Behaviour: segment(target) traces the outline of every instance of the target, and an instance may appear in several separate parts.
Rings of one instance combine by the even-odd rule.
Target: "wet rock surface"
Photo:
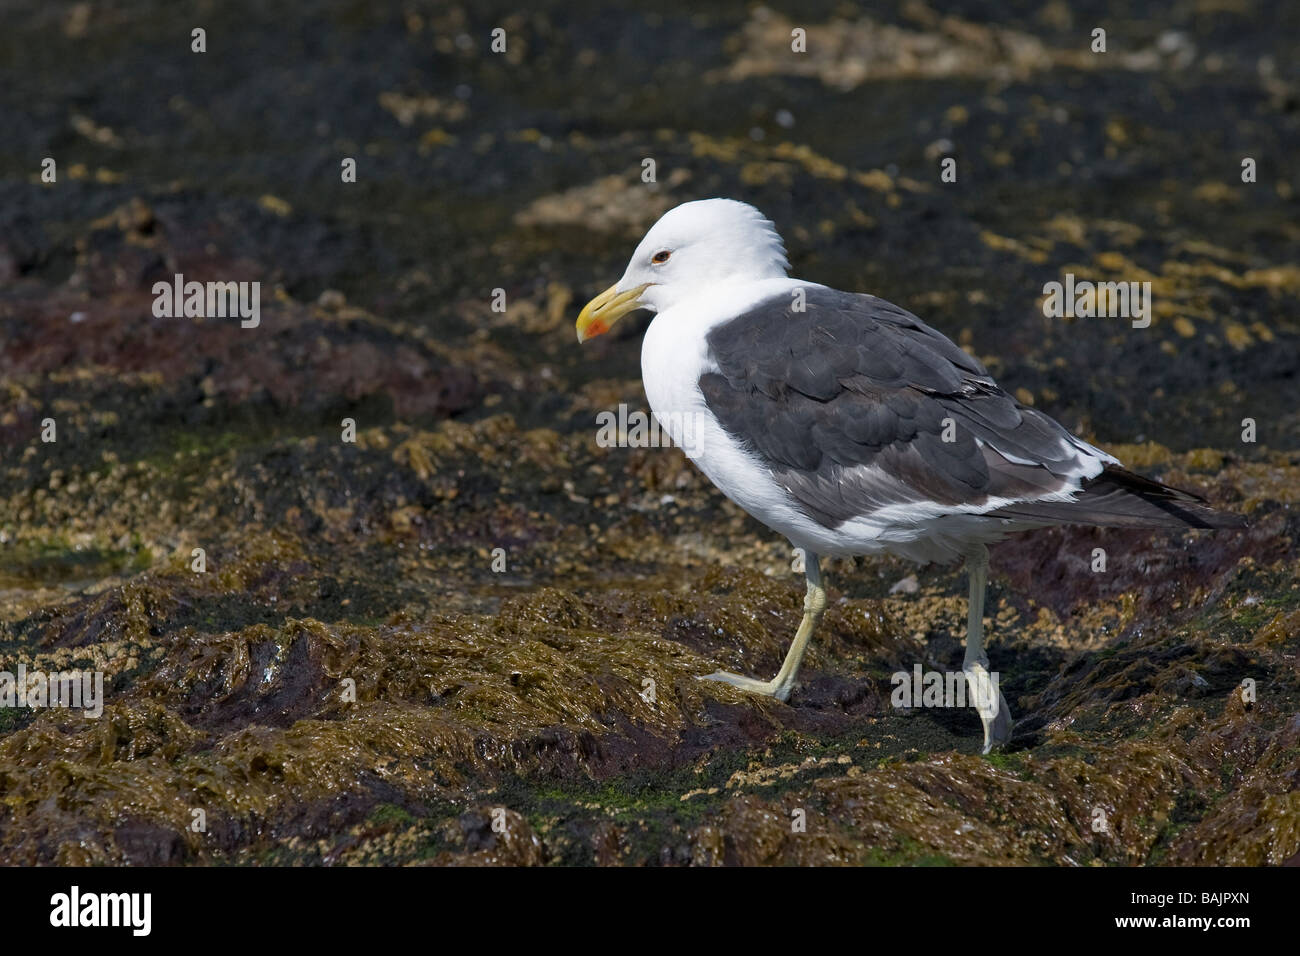
[[[1300,855],[1300,310],[1295,155],[1300,147],[1294,12],[1262,4],[1147,22],[1101,5],[1048,2],[943,12],[909,2],[863,11],[817,4],[721,12],[410,2],[389,8],[310,2],[290,14],[234,3],[204,13],[210,53],[189,52],[190,17],[134,4],[19,5],[1,42],[12,78],[0,95],[0,388],[0,670],[102,671],[104,712],[0,707],[0,857],[12,863],[603,864],[1288,864]],[[788,705],[695,679],[718,668],[770,677],[799,621],[803,589],[784,542],[726,502],[675,448],[601,448],[597,413],[642,408],[638,321],[577,349],[571,323],[579,304],[619,276],[635,240],[666,206],[715,194],[747,199],[776,220],[799,276],[881,295],[914,310],[981,358],[1006,387],[1142,471],[1250,517],[1247,530],[1180,535],[1071,528],[1029,533],[992,549],[988,650],[1018,725],[1011,750],[984,758],[973,710],[892,706],[893,672],[960,668],[966,609],[962,574],[877,558],[830,563],[831,604]],[[1065,275],[1153,283],[1154,322],[1043,318],[1041,288]],[[261,282],[261,321],[154,317],[152,285],[179,273],[196,280]],[[1089,53],[1091,27],[1105,21],[1113,54]],[[807,27],[808,59],[787,52],[792,27]],[[958,158],[959,182],[939,182],[938,156]],[[358,159],[358,183],[339,183],[342,158]],[[58,160],[58,183],[40,182],[42,157]],[[1259,182],[1241,182],[1242,157],[1257,158]],[[507,53],[489,52],[492,28],[507,30]]]

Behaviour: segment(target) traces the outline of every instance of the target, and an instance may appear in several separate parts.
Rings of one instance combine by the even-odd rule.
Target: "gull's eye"
[[[671,252],[667,250],[662,250],[653,255],[651,262],[655,264],[661,264],[669,260]]]

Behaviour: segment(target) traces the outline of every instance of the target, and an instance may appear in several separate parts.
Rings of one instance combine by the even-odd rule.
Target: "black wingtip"
[[[1216,509],[1209,505],[1204,497],[1137,474],[1117,465],[1107,465],[1100,476],[1093,481],[1117,486],[1139,496],[1146,502],[1193,528],[1210,529],[1229,529],[1247,527],[1248,523],[1244,516]]]
[[[1236,530],[1248,526],[1245,516],[1214,509],[1200,496],[1136,474],[1118,466],[1109,465],[1097,477],[1085,481],[1079,494],[1073,500],[1047,502],[1031,501],[1018,503],[992,512],[995,516],[1104,527]]]

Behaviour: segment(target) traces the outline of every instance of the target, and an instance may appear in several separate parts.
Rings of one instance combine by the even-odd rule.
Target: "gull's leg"
[[[807,586],[804,604],[804,616],[779,672],[771,681],[762,681],[719,670],[700,679],[724,682],[750,692],[774,697],[783,702],[788,699],[793,688],[802,657],[826,607],[826,593],[823,587],[818,556],[808,551],[805,555],[805,569]]]
[[[983,753],[989,753],[992,747],[1006,744],[1011,737],[1012,719],[1008,706],[999,688],[994,688],[988,669],[988,660],[983,647],[983,612],[987,582],[988,554],[985,546],[979,545],[967,557],[970,585],[968,608],[968,629],[963,667],[971,700],[979,713],[984,731]]]

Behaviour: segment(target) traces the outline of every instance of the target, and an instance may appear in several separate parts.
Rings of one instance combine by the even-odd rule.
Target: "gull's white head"
[[[772,224],[753,206],[734,200],[716,198],[684,203],[666,212],[647,233],[634,252],[622,279],[585,306],[576,322],[579,342],[608,331],[618,318],[640,307],[659,312],[686,298],[725,283],[786,276],[789,268],[782,240]]]

